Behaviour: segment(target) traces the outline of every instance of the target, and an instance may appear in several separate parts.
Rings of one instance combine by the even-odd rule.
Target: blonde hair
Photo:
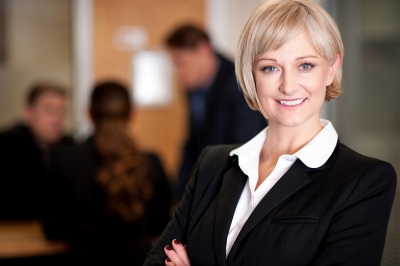
[[[312,44],[319,54],[326,59],[329,65],[333,66],[339,54],[340,62],[332,83],[326,89],[325,101],[335,98],[341,94],[342,64],[341,64],[344,53],[343,45],[339,31],[336,24],[329,14],[318,5],[310,0],[271,0],[263,3],[255,10],[245,26],[240,38],[236,58],[236,74],[248,104],[252,109],[261,111],[252,70],[254,62],[257,57],[270,50],[275,50],[279,48],[288,41],[296,36],[301,29],[305,28],[309,35]]]

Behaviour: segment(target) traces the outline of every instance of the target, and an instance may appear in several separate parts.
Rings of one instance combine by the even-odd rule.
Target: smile
[[[278,100],[279,103],[283,105],[290,106],[298,105],[302,103],[306,98],[304,98],[300,99],[291,101],[286,101]]]

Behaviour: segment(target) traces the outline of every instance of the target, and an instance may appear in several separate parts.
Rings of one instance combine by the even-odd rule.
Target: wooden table
[[[0,222],[0,259],[21,258],[25,257],[48,256],[58,255],[66,253],[70,247],[64,242],[47,240],[43,232],[39,221],[19,222],[13,221],[15,222]]]

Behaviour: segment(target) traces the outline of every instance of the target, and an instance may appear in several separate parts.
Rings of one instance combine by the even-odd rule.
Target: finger
[[[185,264],[185,265],[190,266],[190,262],[186,248],[176,239],[175,238],[172,242],[172,245],[174,249],[177,254]]]
[[[168,266],[176,266],[168,257],[165,261],[165,265]]]
[[[181,266],[185,266],[185,264],[181,258],[178,255],[173,248],[168,245],[164,247],[164,251],[170,261],[170,262],[167,260],[165,261],[168,266],[170,265]]]

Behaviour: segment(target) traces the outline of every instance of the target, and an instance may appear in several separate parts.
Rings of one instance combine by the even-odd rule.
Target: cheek
[[[179,78],[183,78],[185,75],[185,70],[186,68],[182,65],[178,66],[175,67],[176,74],[178,77]]]
[[[311,98],[311,102],[313,103],[314,108],[319,109],[323,107],[321,106],[325,103],[326,87],[323,79],[321,82],[315,83],[312,89],[310,89],[309,94]]]
[[[193,64],[189,63],[185,63],[180,67],[179,71],[181,78],[185,79],[183,80],[191,79],[195,72],[195,68],[194,68]]]
[[[303,87],[306,88],[311,96],[314,95],[320,97],[325,97],[326,92],[326,88],[327,76],[325,72],[316,72],[315,74],[304,79],[302,82]]]
[[[275,91],[279,90],[279,82],[278,82],[272,78],[264,78],[256,77],[255,80],[255,85],[257,93],[258,98],[261,100],[264,98],[272,96],[274,92]]]
[[[317,93],[321,96],[321,99],[322,97],[324,101],[325,99],[327,85],[326,84],[326,79],[321,79],[321,82],[317,83],[320,85],[316,88]]]

